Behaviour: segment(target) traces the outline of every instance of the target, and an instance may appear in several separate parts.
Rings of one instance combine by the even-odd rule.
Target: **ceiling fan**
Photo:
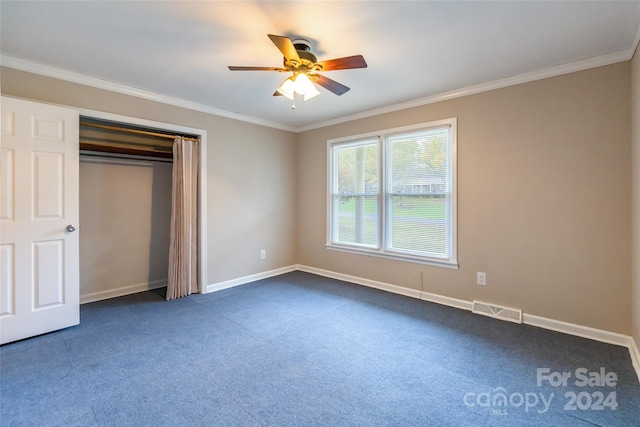
[[[320,94],[314,84],[314,82],[337,95],[341,95],[347,92],[350,88],[321,74],[319,72],[338,70],[366,68],[367,65],[362,55],[357,55],[318,62],[316,57],[311,51],[311,45],[309,41],[302,39],[291,39],[287,37],[269,34],[268,36],[284,56],[283,67],[232,66],[227,67],[232,71],[267,71],[292,72],[292,75],[283,82],[273,95],[278,96],[282,95],[294,101],[294,92],[303,95],[304,101]]]

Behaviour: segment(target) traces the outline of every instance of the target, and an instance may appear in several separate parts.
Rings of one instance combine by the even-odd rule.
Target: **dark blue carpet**
[[[4,426],[216,426],[621,426],[640,426],[640,387],[627,349],[528,326],[498,321],[459,310],[301,272],[295,272],[218,292],[166,302],[157,290],[81,306],[81,325],[0,347],[0,424]],[[537,383],[537,369],[546,367],[552,380],[566,371],[571,375],[564,384]],[[598,384],[600,369],[616,374],[615,384]],[[594,382],[581,386],[581,368]]]

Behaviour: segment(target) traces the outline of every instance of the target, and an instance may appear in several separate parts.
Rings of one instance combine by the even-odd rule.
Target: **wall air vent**
[[[472,311],[473,313],[516,323],[522,323],[522,310],[499,306],[473,300]]]

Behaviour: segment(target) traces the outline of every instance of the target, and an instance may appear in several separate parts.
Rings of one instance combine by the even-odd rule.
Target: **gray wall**
[[[631,246],[630,75],[630,63],[625,62],[359,120],[305,132],[299,135],[298,160],[299,263],[314,267],[420,290],[420,273],[424,273],[424,291],[465,300],[480,300],[522,309],[526,313],[625,334],[631,334]],[[458,270],[325,250],[326,217],[327,140],[366,132],[441,119],[458,117]],[[476,286],[476,275],[479,271],[487,273],[487,287]]]
[[[634,333],[638,341],[638,272],[634,273],[633,312],[632,308],[631,209],[631,64],[626,62],[323,128],[294,134],[5,68],[2,72],[2,92],[10,95],[208,130],[208,271],[211,284],[298,263],[420,290],[420,275],[424,274],[425,291],[466,300],[476,299],[521,308],[527,313],[625,334]],[[453,270],[326,250],[326,139],[450,117],[458,117],[458,245],[460,270]],[[476,271],[487,272],[488,287],[480,287],[474,284]],[[636,252],[638,247],[638,218],[635,210],[634,235]],[[258,254],[264,247],[268,252],[268,260],[260,261]],[[638,190],[634,187],[634,203],[638,204]]]
[[[209,285],[295,264],[296,260],[295,207],[297,202],[295,189],[296,155],[295,134],[133,97],[2,67],[1,76],[2,93],[6,95],[94,110],[206,130],[208,134],[207,149],[208,176],[207,183],[208,234],[207,239],[208,255],[207,264]],[[267,259],[260,260],[259,249],[267,249]]]
[[[128,160],[81,156],[79,172],[80,182],[80,293],[83,298],[100,299],[111,295],[107,294],[122,288],[124,292],[140,291],[150,287],[166,286],[168,274],[168,263],[172,185],[172,164],[137,160]]]

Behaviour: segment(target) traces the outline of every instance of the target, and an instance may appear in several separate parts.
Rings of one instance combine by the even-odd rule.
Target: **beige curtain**
[[[198,141],[176,137],[173,148],[172,210],[171,219],[169,265],[167,300],[179,298],[198,291],[197,274],[197,200],[198,152]]]

